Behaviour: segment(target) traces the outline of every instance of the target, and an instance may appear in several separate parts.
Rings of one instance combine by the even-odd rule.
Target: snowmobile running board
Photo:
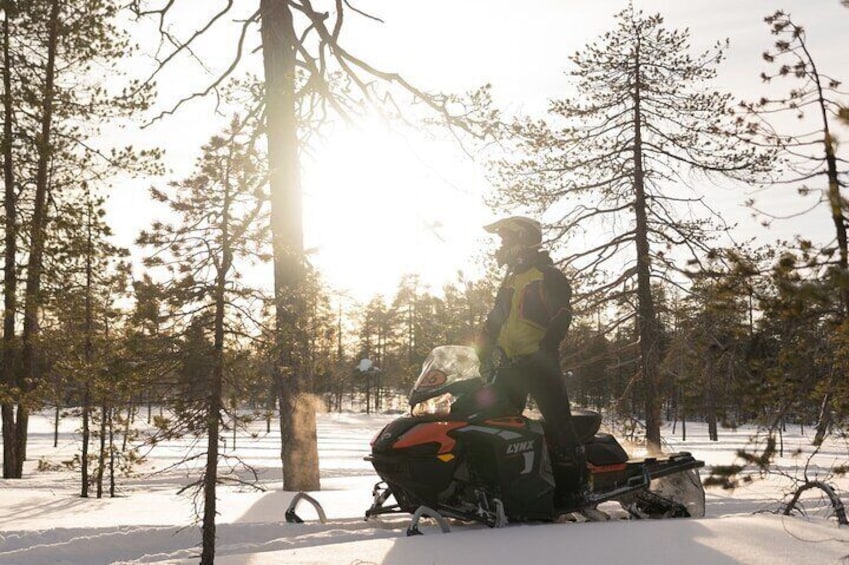
[[[292,499],[285,513],[285,519],[287,523],[298,524],[305,522],[297,514],[295,510],[297,506],[302,500],[307,502],[314,507],[322,524],[326,523],[327,521],[325,513],[320,503],[308,494],[304,492],[298,492]]]

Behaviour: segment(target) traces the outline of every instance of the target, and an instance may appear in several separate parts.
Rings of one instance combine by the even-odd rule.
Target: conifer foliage
[[[300,168],[302,152],[307,148],[313,125],[324,122],[330,115],[347,121],[371,112],[400,123],[411,116],[417,121],[433,121],[484,136],[498,113],[491,110],[488,86],[463,97],[422,91],[397,72],[387,72],[359,57],[347,46],[343,32],[351,15],[381,21],[344,1],[315,3],[310,0],[258,0],[252,3],[229,3],[192,23],[184,37],[170,30],[181,9],[192,5],[191,1],[163,0],[134,0],[129,4],[139,17],[157,20],[165,53],[150,78],[151,82],[169,63],[183,56],[204,59],[197,47],[210,34],[235,20],[239,29],[227,66],[203,87],[188,87],[192,91],[161,116],[172,112],[187,101],[210,94],[236,72],[248,52],[261,54],[264,86],[263,110],[265,115],[271,207],[270,219],[274,269],[276,376],[279,399],[284,489],[291,490],[316,490],[320,488],[314,399],[310,385],[308,318],[309,271],[305,256]]]
[[[228,129],[221,135],[213,137],[203,148],[195,173],[183,181],[171,184],[167,190],[150,189],[154,198],[165,203],[176,217],[173,222],[159,222],[139,237],[138,243],[154,248],[154,253],[145,261],[149,267],[165,269],[170,277],[165,296],[175,307],[171,318],[172,330],[183,334],[181,368],[194,393],[185,398],[178,398],[175,404],[180,425],[186,430],[206,437],[207,451],[197,457],[205,457],[204,476],[197,483],[203,493],[203,544],[202,563],[213,563],[215,547],[216,487],[219,481],[218,470],[221,431],[226,421],[225,389],[237,389],[241,384],[230,378],[233,374],[227,366],[235,352],[245,345],[240,337],[258,334],[252,309],[263,297],[240,281],[239,267],[255,263],[267,255],[264,217],[268,204],[267,181],[261,155],[257,147],[256,120],[234,117]],[[230,412],[230,421],[235,425],[239,415]]]
[[[789,14],[779,10],[764,19],[775,39],[773,46],[762,55],[769,68],[760,75],[769,93],[755,102],[742,102],[741,106],[746,115],[756,118],[750,133],[755,141],[779,148],[786,173],[773,191],[791,188],[799,193],[800,214],[810,211],[827,214],[833,227],[834,240],[813,253],[812,243],[805,238],[800,242],[801,252],[808,258],[791,264],[827,280],[839,299],[827,322],[835,341],[827,378],[821,379],[817,388],[822,400],[815,442],[821,442],[831,427],[836,413],[846,413],[840,407],[847,391],[842,375],[849,363],[843,343],[849,326],[849,240],[847,234],[847,215],[849,207],[845,194],[849,163],[838,151],[841,129],[845,130],[839,118],[845,110],[841,105],[849,95],[840,81],[818,65],[804,28],[793,20]],[[787,218],[786,209],[778,213]],[[752,200],[749,204],[753,207],[758,205]]]
[[[45,285],[45,263],[55,236],[50,227],[65,204],[85,201],[80,196],[85,187],[94,192],[103,189],[116,174],[157,171],[158,150],[144,151],[128,146],[113,148],[100,137],[103,125],[110,120],[119,120],[148,105],[153,88],[132,83],[117,66],[134,51],[126,30],[117,25],[119,4],[111,0],[34,0],[2,3],[0,37],[3,76],[2,88],[4,211],[4,295],[3,358],[0,368],[0,383],[2,387],[3,475],[7,478],[20,478],[25,455],[29,411],[42,403],[37,390],[43,377],[39,369],[41,316],[47,296]]]
[[[575,95],[550,102],[548,120],[519,119],[511,127],[517,155],[497,162],[500,204],[513,207],[529,206],[547,217],[556,241],[565,241],[571,236],[589,234],[590,244],[579,246],[562,260],[593,287],[592,305],[611,301],[623,293],[637,296],[634,310],[640,342],[638,375],[644,388],[648,444],[659,448],[661,331],[657,317],[653,281],[674,280],[681,255],[697,257],[708,248],[710,237],[724,228],[699,195],[704,184],[720,176],[743,180],[768,168],[769,155],[740,142],[740,131],[729,115],[730,96],[711,89],[708,84],[724,56],[725,42],[693,56],[688,31],[665,29],[661,15],[648,16],[630,6],[616,16],[617,27],[572,56]]]

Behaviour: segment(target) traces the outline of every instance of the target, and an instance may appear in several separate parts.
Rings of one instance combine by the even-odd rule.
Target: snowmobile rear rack
[[[704,462],[695,459],[690,452],[683,451],[659,457],[647,458],[642,461],[646,468],[651,479],[656,479],[691,469],[696,469],[704,466]],[[632,460],[627,463],[639,462],[641,460]]]

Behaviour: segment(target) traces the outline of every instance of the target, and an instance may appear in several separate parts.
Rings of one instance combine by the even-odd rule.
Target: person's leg
[[[552,461],[557,482],[568,486],[563,493],[563,504],[580,504],[589,493],[589,482],[585,451],[578,439],[572,419],[567,390],[557,360],[542,353],[529,357],[526,373],[529,392],[536,402],[546,422],[546,432],[552,435]]]
[[[579,444],[572,419],[568,395],[557,360],[548,355],[541,353],[526,358],[525,380],[528,391],[535,401],[546,422],[549,433],[553,434],[553,445],[569,456]]]
[[[524,410],[527,400],[529,382],[526,378],[526,368],[519,364],[512,364],[497,369],[492,384],[497,391],[500,397],[507,405],[510,411],[519,414]]]

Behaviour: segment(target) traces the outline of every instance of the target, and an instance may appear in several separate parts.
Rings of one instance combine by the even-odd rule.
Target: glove
[[[481,332],[476,338],[474,347],[479,360],[481,364],[489,363],[493,350],[493,340]]]
[[[494,382],[496,372],[490,363],[482,363],[480,366],[480,374],[485,384]]]

